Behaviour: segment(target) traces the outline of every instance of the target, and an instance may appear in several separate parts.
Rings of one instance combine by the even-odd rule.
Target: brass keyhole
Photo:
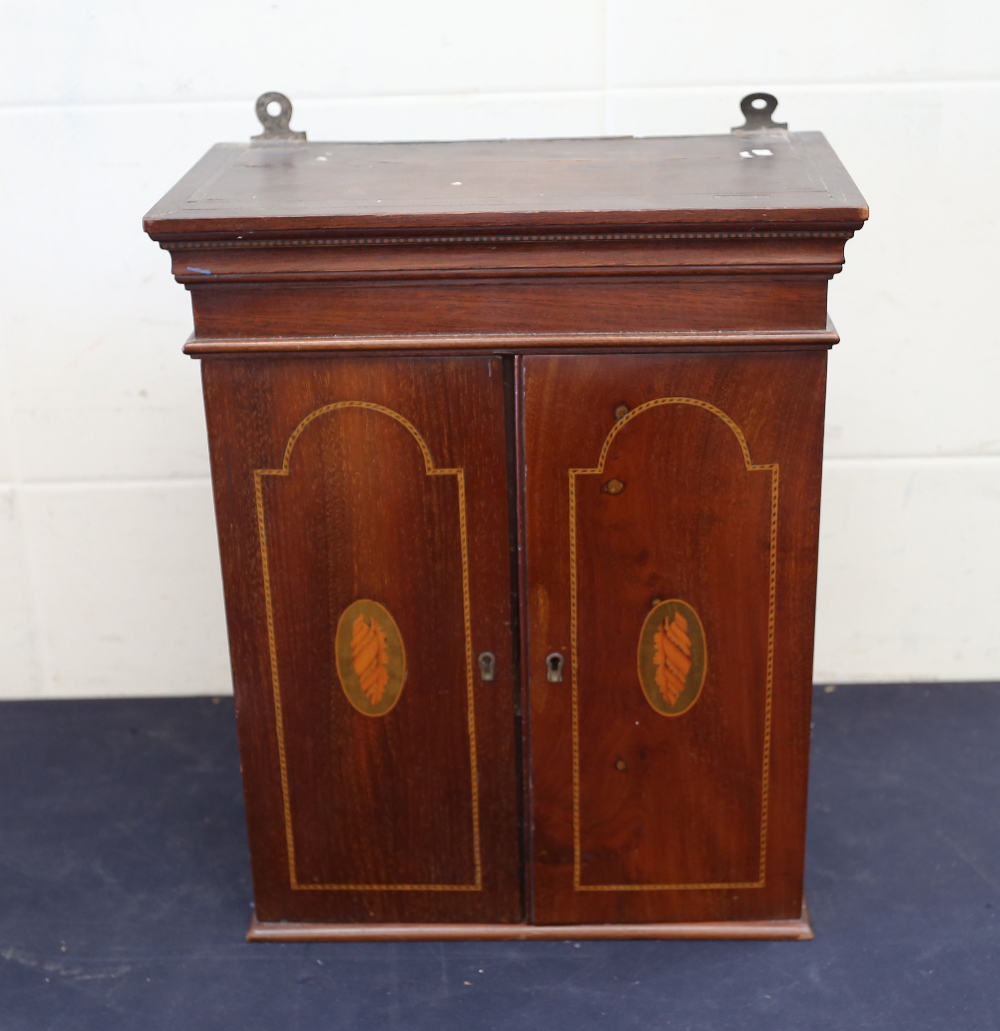
[[[496,668],[496,656],[491,652],[484,652],[479,655],[478,660],[481,681],[486,682],[491,682],[495,680]]]
[[[548,682],[556,683],[562,682],[563,678],[564,657],[561,653],[553,652],[546,657],[546,677]]]

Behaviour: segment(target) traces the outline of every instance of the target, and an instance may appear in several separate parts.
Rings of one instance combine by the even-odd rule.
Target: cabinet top
[[[456,232],[494,228],[578,231],[675,227],[680,230],[710,227],[858,228],[869,213],[865,201],[821,132],[770,133],[680,137],[511,140],[431,143],[281,143],[216,145],[144,216],[144,229],[157,240],[232,238],[249,232],[266,237],[302,233]]]

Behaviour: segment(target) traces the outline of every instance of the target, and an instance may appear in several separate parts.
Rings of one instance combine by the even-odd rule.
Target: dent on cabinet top
[[[311,143],[217,144],[145,215],[144,230],[159,240],[309,233],[441,232],[497,228],[586,230],[664,227],[822,228],[857,229],[868,216],[866,203],[821,132],[770,132],[688,137],[508,140],[430,143]]]

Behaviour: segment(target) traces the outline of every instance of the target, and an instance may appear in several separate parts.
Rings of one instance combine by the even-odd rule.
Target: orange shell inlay
[[[351,647],[353,667],[359,679],[361,687],[371,704],[376,705],[382,700],[389,677],[388,668],[389,659],[386,633],[373,616],[366,620],[365,615],[358,615],[352,626]]]
[[[657,630],[654,639],[654,663],[656,667],[656,682],[662,696],[669,705],[675,705],[685,686],[686,680],[692,664],[691,653],[692,641],[687,632],[689,623],[680,612],[675,612],[672,619],[668,616]]]

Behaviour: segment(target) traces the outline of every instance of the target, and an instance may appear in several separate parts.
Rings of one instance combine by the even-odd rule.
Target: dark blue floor
[[[202,699],[4,703],[0,712],[0,1031],[60,1029],[222,1031],[348,1028],[542,1029],[794,1031],[798,1029],[992,1031],[1000,1027],[1000,971],[997,924],[1000,907],[1000,684],[987,685],[842,687],[816,696],[807,883],[816,939],[811,942],[582,942],[251,945],[242,941],[250,913],[250,891],[231,703]]]

